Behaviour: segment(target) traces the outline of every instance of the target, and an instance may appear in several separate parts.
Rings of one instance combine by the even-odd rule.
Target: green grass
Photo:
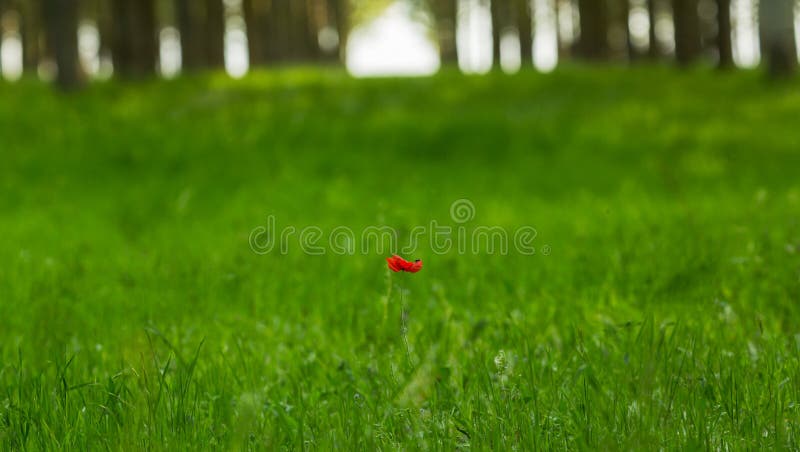
[[[566,68],[549,75],[463,77],[453,73],[415,80],[353,80],[340,73],[305,70],[255,74],[239,82],[213,76],[166,82],[96,85],[79,94],[61,95],[34,81],[0,87],[0,445],[7,450],[370,449],[723,449],[800,448],[800,101],[799,84],[769,86],[755,73],[676,72],[665,68],[605,69]],[[426,262],[420,274],[388,275],[383,253],[308,256],[293,242],[288,254],[255,255],[248,243],[248,234],[274,214],[279,227],[392,226],[403,233],[434,220],[450,226],[449,205],[462,197],[474,202],[477,217],[466,225],[535,226],[537,255],[433,254],[426,240],[415,254]]]

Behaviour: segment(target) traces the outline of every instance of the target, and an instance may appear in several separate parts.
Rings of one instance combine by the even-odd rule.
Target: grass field
[[[296,70],[255,74],[238,82],[214,76],[123,85],[97,85],[79,94],[61,95],[34,81],[0,86],[0,441],[3,450],[376,449],[488,450],[569,449],[606,450],[800,448],[800,84],[768,86],[757,73],[676,72],[666,68],[602,69],[566,68],[549,75],[463,77],[453,73],[413,80],[354,80],[338,72]],[[426,240],[410,258],[423,258],[425,266],[418,274],[388,274],[384,253],[307,255],[294,242],[287,253],[255,254],[249,243],[250,234],[273,214],[278,227],[362,228],[385,225],[399,230],[401,241],[414,226],[437,222],[455,227],[449,209],[457,199],[470,199],[476,216],[464,226],[535,227],[537,254],[432,253]]]

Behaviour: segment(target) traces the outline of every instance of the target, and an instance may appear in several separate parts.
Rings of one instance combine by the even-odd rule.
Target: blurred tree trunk
[[[346,52],[350,25],[348,19],[349,15],[348,0],[328,0],[329,9],[332,15],[334,24],[337,32],[338,38],[339,57],[342,62],[346,62]]]
[[[182,68],[187,71],[193,71],[206,68],[224,68],[224,48],[225,16],[223,0],[176,0],[175,8],[180,36],[182,60]],[[249,6],[248,2],[244,2],[245,15],[247,15]]]
[[[718,66],[723,69],[730,68],[734,66],[732,47],[732,32],[730,6],[730,0],[716,0],[718,15],[718,25],[716,42],[719,56]]]
[[[249,62],[251,66],[260,66],[265,64],[267,60],[267,48],[266,19],[268,12],[267,10],[268,6],[264,0],[243,0],[242,6],[246,27],[248,42]]]
[[[42,11],[48,45],[52,50],[57,67],[57,85],[64,90],[72,90],[82,86],[84,79],[79,63],[77,29],[78,25],[78,0],[43,0]]]
[[[328,26],[327,11],[327,0],[307,0],[308,20],[307,39],[312,51],[312,57],[318,62],[322,62],[326,59],[326,55],[320,43],[320,33]]]
[[[509,0],[491,0],[490,7],[491,17],[492,33],[493,67],[500,68],[501,58],[501,43],[504,32],[510,24]]]
[[[493,68],[499,68],[501,59],[501,26],[502,21],[500,17],[502,8],[500,4],[502,0],[490,0],[491,27],[492,37],[492,64]]]
[[[247,27],[251,65],[292,61],[303,61],[318,60],[320,56],[317,34],[317,18],[313,17],[316,13],[316,3],[305,0],[245,0],[243,5]]]
[[[20,12],[20,33],[23,50],[23,70],[27,73],[36,73],[41,56],[42,42],[41,18],[42,14],[40,0],[17,0],[14,5],[16,10]]]
[[[292,10],[290,4],[291,0],[272,0],[267,18],[267,38],[268,60],[278,62],[286,61],[291,55],[290,29],[292,22]]]
[[[625,52],[628,60],[633,61],[638,57],[636,48],[633,43],[629,25],[630,7],[629,0],[617,0],[618,6],[619,25],[624,35],[625,43]]]
[[[319,58],[318,46],[315,37],[315,25],[312,17],[313,11],[307,0],[295,0],[289,2],[291,22],[287,31],[290,45],[290,59],[294,61],[313,61]]]
[[[180,37],[181,51],[181,65],[183,70],[188,71],[193,71],[205,67],[207,61],[206,40],[203,28],[205,17],[203,5],[204,2],[197,0],[176,0],[175,9]]]
[[[794,29],[794,0],[761,0],[759,13],[760,33],[762,54],[767,66],[768,73],[772,78],[790,76],[795,72],[797,65],[797,53]]]
[[[134,40],[137,73],[144,75],[151,75],[155,74],[159,56],[158,39],[158,33],[156,15],[155,0],[134,0],[136,6],[133,10],[132,16],[132,31],[136,37]]]
[[[113,60],[114,36],[114,23],[113,10],[107,1],[98,1],[96,7],[97,23],[99,38],[100,39],[98,52],[101,59],[111,56]]]
[[[533,35],[532,20],[533,14],[532,5],[530,0],[516,0],[516,17],[518,34],[520,43],[521,61],[522,67],[532,65],[533,43]]]
[[[675,36],[675,53],[678,64],[684,66],[691,64],[696,60],[700,53],[702,44],[700,30],[700,21],[698,13],[698,0],[673,0],[673,9]]]
[[[308,26],[306,6],[305,0],[289,0],[288,3],[290,23],[287,32],[288,41],[289,43],[288,60],[297,62],[301,61],[305,61],[309,59],[310,50],[307,44],[307,32]]]
[[[206,55],[205,60],[207,67],[218,69],[219,68],[224,68],[224,45],[225,23],[225,14],[223,0],[205,0],[205,27],[204,31]]]
[[[436,25],[436,29],[438,40],[440,58],[442,65],[458,65],[457,36],[457,0],[434,0],[433,9]]]
[[[325,26],[324,17],[325,4],[320,4],[319,0],[306,0],[307,17],[306,21],[307,23],[306,34],[305,34],[312,58],[317,61],[321,61],[324,57],[319,41],[319,35],[321,31]]]
[[[155,9],[154,0],[112,0],[112,14],[114,25],[114,33],[112,45],[112,55],[115,73],[125,77],[141,77],[155,74],[158,51]]]
[[[657,12],[657,4],[658,0],[648,0],[647,4],[649,24],[649,38],[648,57],[655,60],[661,56],[661,52],[658,41],[656,32]]]
[[[586,59],[597,60],[605,59],[609,56],[608,33],[608,26],[609,22],[608,11],[606,0],[579,0],[580,24],[581,35],[576,50],[579,56]]]

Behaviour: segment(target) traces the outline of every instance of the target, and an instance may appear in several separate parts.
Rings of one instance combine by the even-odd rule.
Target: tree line
[[[245,21],[250,66],[301,63],[336,63],[342,61],[354,15],[359,9],[388,4],[386,0],[0,0],[0,18],[12,11],[17,17],[25,71],[35,71],[42,60],[53,60],[57,66],[57,84],[66,89],[80,87],[86,80],[79,60],[77,30],[81,19],[90,19],[97,25],[102,53],[111,55],[115,77],[140,78],[155,74],[159,57],[159,28],[166,23],[175,24],[180,34],[182,70],[187,72],[224,67],[226,6],[234,4]],[[702,60],[712,61],[722,68],[733,68],[731,0],[643,0],[649,19],[649,45],[644,48],[634,45],[630,31],[631,0],[546,0],[558,19],[559,7],[567,3],[577,12],[579,36],[574,42],[557,44],[560,56],[599,62],[650,60],[672,58],[679,66],[687,66]],[[762,55],[771,74],[778,76],[794,73],[797,63],[794,23],[796,0],[749,0],[757,11]],[[513,31],[518,37],[522,66],[530,65],[533,52],[536,12],[533,0],[481,0],[488,3],[491,17],[494,66],[499,67],[502,32]],[[459,0],[407,0],[427,15],[438,46],[442,65],[453,65],[459,61],[456,30]],[[657,32],[658,17],[665,13],[671,18],[674,31],[674,49],[665,50],[658,45]]]

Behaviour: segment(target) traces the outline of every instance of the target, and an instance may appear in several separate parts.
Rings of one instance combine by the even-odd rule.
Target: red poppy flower
[[[389,267],[392,271],[396,272],[405,271],[403,272],[416,273],[421,269],[423,265],[422,261],[418,259],[413,262],[408,261],[397,255],[393,255],[393,256],[386,259]]]

